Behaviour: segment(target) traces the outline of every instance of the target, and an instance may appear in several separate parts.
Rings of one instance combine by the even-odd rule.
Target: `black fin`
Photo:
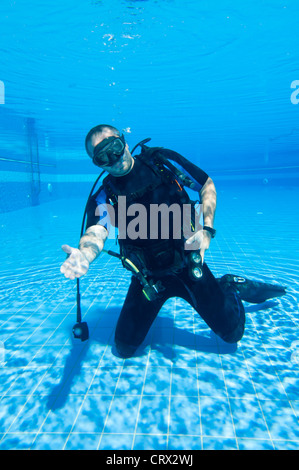
[[[241,299],[250,303],[262,303],[269,299],[280,297],[286,294],[286,287],[280,285],[261,282],[262,281],[257,281],[249,280],[243,277],[232,275],[226,275],[219,279],[220,284],[224,283],[234,286],[239,295]]]

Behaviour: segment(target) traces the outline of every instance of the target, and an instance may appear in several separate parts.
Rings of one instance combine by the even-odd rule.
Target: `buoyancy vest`
[[[191,204],[194,210],[195,202],[190,200],[189,196],[183,186],[182,182],[189,186],[192,186],[192,182],[188,177],[183,175],[180,171],[176,171],[175,167],[171,168],[167,168],[164,162],[157,155],[160,148],[143,148],[142,154],[134,157],[151,170],[147,174],[151,176],[142,180],[142,184],[137,190],[128,187],[125,191],[118,186],[117,179],[109,175],[103,180],[102,186],[106,193],[109,201],[113,206],[117,206],[119,196],[126,196],[126,203],[129,205],[139,200],[145,195],[153,191],[161,185],[166,185],[182,207],[183,204]],[[126,239],[119,239],[120,252],[123,257],[131,260],[142,271],[145,276],[154,276],[158,277],[173,271],[180,271],[185,265],[184,243],[183,236],[179,239],[158,240],[150,243],[145,249]],[[165,203],[170,202],[165,199]]]
[[[182,184],[179,183],[177,174],[165,167],[165,166],[159,158],[154,158],[154,154],[159,148],[148,148],[139,155],[135,157],[150,169],[154,174],[156,178],[150,178],[150,181],[146,180],[143,181],[143,185],[137,191],[132,188],[124,193],[116,183],[117,179],[110,176],[109,174],[103,181],[103,187],[112,205],[117,204],[118,198],[121,195],[125,195],[129,204],[130,204],[140,198],[145,194],[155,189],[162,184],[166,184],[173,188],[174,183],[182,203],[182,204],[189,203],[190,200],[188,195],[184,189]],[[183,176],[180,171],[179,174]]]

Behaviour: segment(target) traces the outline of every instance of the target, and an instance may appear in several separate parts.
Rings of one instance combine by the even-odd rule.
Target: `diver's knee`
[[[225,336],[220,336],[223,341],[229,344],[234,344],[238,343],[241,339],[243,337],[237,337],[234,335],[223,335]]]
[[[128,358],[134,355],[135,351],[136,351],[137,347],[132,345],[126,344],[115,340],[115,344],[116,350],[119,356],[123,358]]]
[[[245,326],[244,324],[240,324],[236,329],[229,333],[221,334],[219,334],[219,335],[224,342],[231,344],[238,343],[242,338],[244,334]]]

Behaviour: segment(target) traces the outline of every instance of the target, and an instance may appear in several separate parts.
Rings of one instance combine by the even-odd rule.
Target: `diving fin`
[[[286,287],[280,285],[261,282],[262,281],[255,281],[249,280],[243,277],[227,274],[217,280],[221,283],[228,284],[234,287],[240,296],[241,300],[251,303],[262,303],[269,299],[280,297],[286,294]]]

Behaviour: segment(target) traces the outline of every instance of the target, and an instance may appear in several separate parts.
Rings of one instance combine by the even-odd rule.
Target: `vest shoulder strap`
[[[145,165],[150,168],[155,175],[155,181],[144,185],[144,186],[137,191],[126,194],[127,202],[130,203],[134,200],[142,196],[147,192],[153,190],[163,183],[169,184],[178,183],[177,179],[179,179],[180,183],[189,187],[193,184],[184,174],[170,163],[168,159],[163,157],[160,152],[163,147],[150,147],[142,146],[142,150],[141,154],[135,157]],[[103,186],[107,194],[108,198],[113,205],[117,203],[119,195],[124,195],[114,183],[110,175],[107,175],[103,181]],[[186,193],[181,189],[182,193]],[[184,194],[185,198],[186,194]]]

